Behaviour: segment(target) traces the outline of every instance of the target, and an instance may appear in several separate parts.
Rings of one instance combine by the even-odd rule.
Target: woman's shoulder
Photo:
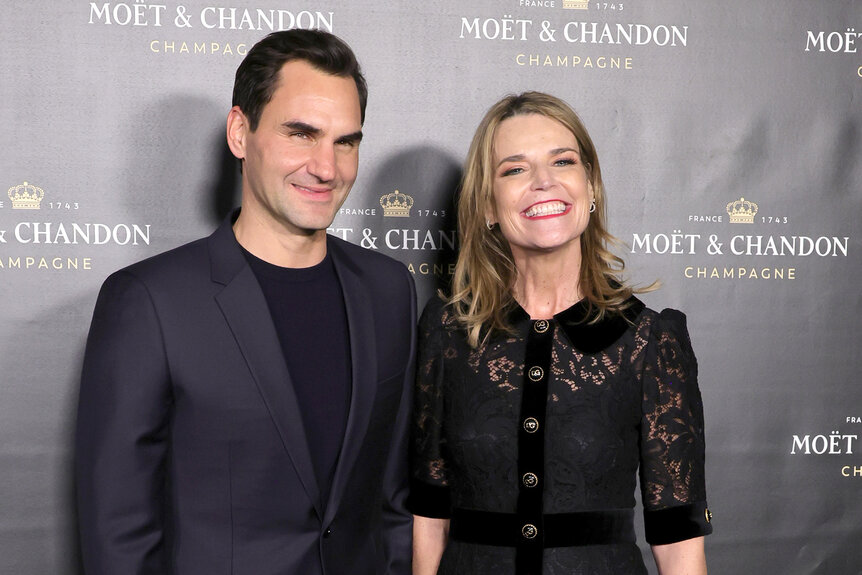
[[[651,343],[654,349],[661,350],[661,354],[670,353],[677,349],[687,355],[692,355],[690,338],[688,330],[686,314],[676,309],[666,308],[658,311],[645,306],[638,317],[636,330],[642,341],[646,343]]]
[[[660,311],[645,306],[638,316],[638,324],[642,325],[646,325],[654,329],[665,330],[674,330],[685,329],[687,325],[687,318],[686,314],[679,310],[672,308],[664,308]]]
[[[421,331],[442,330],[451,330],[457,328],[457,320],[451,305],[439,294],[435,294],[427,301],[420,318],[419,323]]]

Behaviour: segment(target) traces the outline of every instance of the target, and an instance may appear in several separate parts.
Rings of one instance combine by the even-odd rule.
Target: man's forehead
[[[358,91],[352,77],[336,76],[320,70],[301,60],[286,62],[282,67],[272,97],[265,108],[269,108],[280,116],[287,116],[299,114],[310,118],[299,117],[283,118],[284,121],[292,120],[309,122],[314,116],[322,116],[347,122],[355,121],[357,129],[361,122],[361,114]]]
[[[292,60],[283,64],[277,75],[274,92],[284,88],[288,88],[298,92],[305,91],[311,93],[317,92],[323,95],[354,95],[358,103],[359,96],[354,79],[350,76],[341,76],[332,74],[318,68],[305,60]]]

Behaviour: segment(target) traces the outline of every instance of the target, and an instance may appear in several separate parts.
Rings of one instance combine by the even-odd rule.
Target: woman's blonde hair
[[[581,238],[580,288],[588,305],[590,323],[597,322],[607,314],[615,314],[624,310],[634,290],[623,284],[618,275],[624,268],[624,261],[607,249],[607,243],[620,244],[605,228],[605,199],[598,156],[591,138],[576,113],[561,99],[539,92],[526,92],[507,96],[491,107],[476,130],[467,156],[458,199],[458,223],[460,239],[460,249],[453,278],[451,295],[448,300],[459,323],[466,329],[470,345],[475,347],[493,331],[512,332],[507,317],[516,303],[512,294],[512,289],[517,273],[510,249],[498,226],[491,230],[486,227],[485,215],[493,212],[493,149],[496,132],[503,121],[514,116],[536,114],[556,120],[566,127],[576,138],[594,195],[595,209]]]

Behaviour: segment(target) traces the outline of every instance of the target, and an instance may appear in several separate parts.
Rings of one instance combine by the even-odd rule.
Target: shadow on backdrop
[[[241,173],[239,167],[239,161],[232,153],[227,144],[223,127],[212,138],[213,142],[210,149],[214,151],[213,178],[208,185],[210,192],[208,196],[212,199],[211,210],[216,226],[235,208],[239,206],[241,197]]]
[[[400,218],[386,218],[385,228],[401,227],[412,230],[419,229],[419,246],[423,245],[422,239],[428,230],[437,239],[437,230],[454,233],[457,227],[456,194],[461,176],[461,162],[444,149],[427,144],[408,148],[384,159],[374,170],[368,185],[367,195],[376,203],[379,197],[397,190],[412,197],[414,201],[410,217],[403,222],[395,222]],[[451,278],[449,270],[457,258],[457,247],[453,249],[436,240],[436,249],[420,250],[391,249],[385,246],[382,251],[408,265],[412,265],[417,289],[417,300],[420,312],[428,299],[439,289],[448,291]],[[418,268],[419,262],[428,264],[428,274],[423,274]]]
[[[236,160],[227,147],[225,136],[226,110],[215,100],[181,94],[174,94],[146,104],[131,119],[124,142],[125,149],[116,154],[126,162],[123,167],[124,185],[122,207],[139,221],[153,222],[153,253],[158,253],[210,234],[237,201],[238,179],[239,172]],[[130,255],[130,261],[141,259]]]

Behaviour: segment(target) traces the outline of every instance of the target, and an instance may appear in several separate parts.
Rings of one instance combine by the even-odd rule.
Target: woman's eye
[[[577,161],[571,158],[563,158],[561,159],[556,160],[555,164],[558,165],[575,165]]]
[[[507,176],[516,174],[520,173],[524,170],[523,169],[519,167],[514,167],[504,171],[501,176]]]

